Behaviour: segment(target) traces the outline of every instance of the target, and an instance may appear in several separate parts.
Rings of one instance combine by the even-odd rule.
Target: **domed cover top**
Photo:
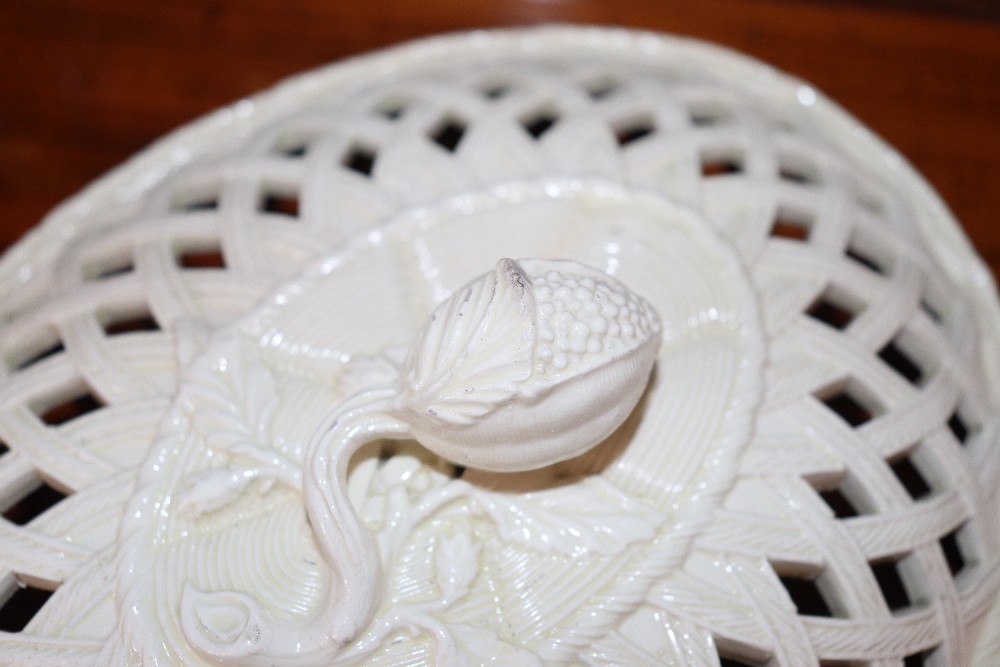
[[[938,198],[901,157],[811,87],[747,58],[696,41],[620,30],[550,27],[446,36],[407,45],[308,73],[176,131],[63,205],[0,261],[0,398],[1,600],[0,663],[23,665],[766,665],[993,665],[1000,655],[1000,442],[1000,310],[991,278]],[[47,599],[26,624],[14,614]]]

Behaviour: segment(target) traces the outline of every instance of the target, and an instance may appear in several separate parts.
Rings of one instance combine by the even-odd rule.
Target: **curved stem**
[[[302,475],[305,507],[323,557],[333,574],[333,582],[325,609],[309,623],[277,622],[259,601],[247,595],[227,592],[206,594],[187,589],[182,600],[183,627],[188,640],[203,654],[221,663],[248,665],[292,665],[305,667],[325,665],[347,643],[369,624],[380,599],[380,557],[373,535],[354,510],[347,495],[347,471],[352,456],[364,444],[381,438],[402,439],[410,436],[410,426],[392,416],[399,396],[394,388],[365,391],[349,399],[317,429],[307,449]],[[214,618],[232,618],[234,614],[242,619],[241,632],[217,631]]]
[[[394,631],[401,628],[407,628],[412,632],[425,632],[435,638],[435,664],[442,666],[452,666],[457,664],[457,648],[455,640],[448,626],[426,612],[427,607],[435,605],[433,603],[418,605],[402,605],[394,608],[387,614],[376,619],[364,637],[357,640],[350,648],[339,654],[329,667],[339,667],[356,664],[380,648],[384,640]]]
[[[332,422],[329,428],[311,443],[303,476],[303,491],[306,510],[325,559],[337,574],[339,593],[336,603],[331,607],[329,632],[338,645],[351,641],[369,622],[380,597],[378,589],[381,561],[373,534],[358,516],[347,495],[347,475],[349,462],[354,453],[366,443],[383,438],[401,439],[410,436],[410,426],[388,414],[396,397],[395,391],[387,390],[380,397],[378,392],[366,392],[362,397],[373,401],[354,408],[348,405]]]

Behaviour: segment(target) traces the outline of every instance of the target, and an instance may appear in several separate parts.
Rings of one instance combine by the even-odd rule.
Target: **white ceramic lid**
[[[54,592],[24,627],[0,634],[0,657],[12,664],[122,665],[541,664],[633,665],[989,665],[1000,652],[997,493],[998,308],[992,279],[939,199],[899,155],[811,87],[750,59],[700,42],[653,34],[592,28],[550,27],[448,36],[418,42],[310,72],[174,132],[63,205],[0,261],[0,393],[0,492],[10,520],[0,523],[0,572],[11,609]],[[474,337],[456,323],[465,312],[483,315]],[[529,285],[528,293],[504,291],[504,277]]]

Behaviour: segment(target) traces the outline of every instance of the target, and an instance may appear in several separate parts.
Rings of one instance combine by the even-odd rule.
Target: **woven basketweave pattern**
[[[107,562],[135,466],[141,461],[175,389],[177,365],[210,330],[235,319],[310,259],[401,211],[456,194],[522,178],[549,175],[600,177],[654,190],[700,211],[739,252],[757,290],[768,343],[766,397],[734,488],[681,569],[651,585],[644,602],[620,626],[595,632],[585,646],[553,640],[553,654],[588,664],[791,665],[973,665],[974,627],[996,601],[998,587],[996,489],[1000,474],[994,411],[983,375],[974,310],[925,249],[913,202],[832,146],[801,105],[748,97],[690,67],[623,67],[611,61],[567,61],[434,70],[368,89],[347,100],[332,95],[252,135],[237,150],[210,160],[195,160],[117,214],[94,214],[47,272],[45,298],[8,299],[0,340],[4,361],[0,406],[0,498],[10,520],[0,521],[0,579],[12,606],[20,586],[56,592],[21,632],[0,634],[0,647],[48,646],[41,659],[91,665],[112,626],[99,612],[112,593],[110,580],[93,599],[80,599]],[[648,656],[633,638],[647,636],[663,633],[663,654]]]

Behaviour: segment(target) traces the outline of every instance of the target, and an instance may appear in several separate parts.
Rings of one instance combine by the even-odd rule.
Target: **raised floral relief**
[[[394,516],[370,516],[365,505],[360,518],[351,502],[347,472],[351,457],[363,445],[385,439],[415,438],[448,461],[488,469],[539,468],[577,455],[600,442],[624,420],[638,401],[660,347],[660,320],[650,305],[607,276],[576,262],[502,259],[494,271],[469,284],[438,307],[416,338],[404,365],[393,380],[360,389],[344,400],[317,429],[300,465],[270,446],[269,421],[278,403],[274,379],[264,367],[244,364],[238,340],[198,377],[192,423],[212,451],[227,455],[228,465],[190,476],[177,500],[180,511],[195,515],[213,512],[237,500],[252,485],[265,494],[276,482],[302,492],[312,529],[337,585],[321,615],[302,625],[275,621],[261,603],[245,593],[184,590],[181,624],[188,639],[205,656],[221,663],[262,664],[293,659],[297,665],[326,664],[347,648],[342,658],[358,659],[398,627],[416,627],[436,637],[436,653],[441,664],[465,664],[463,643],[436,616],[465,596],[479,571],[479,547],[464,530],[436,538],[433,547],[438,595],[432,603],[395,605],[377,616],[383,595],[382,568],[394,562],[402,542],[418,525],[458,498],[467,498],[469,511],[490,518],[501,538],[568,555],[617,553],[632,543],[652,538],[660,519],[656,513],[600,481],[512,498],[428,471],[410,470],[425,488],[416,496],[398,486],[386,494],[385,510]],[[359,359],[349,383],[364,375],[387,379],[386,356]],[[529,655],[511,647],[512,659]],[[464,634],[478,636],[483,633],[470,627]],[[386,468],[397,470],[405,458]]]
[[[176,132],[81,192],[0,260],[4,370],[0,426],[4,496],[19,504],[33,485],[57,502],[21,525],[0,521],[6,612],[51,595],[21,631],[0,632],[0,662],[21,665],[208,667],[221,664],[392,667],[403,665],[677,665],[993,665],[1000,654],[1000,567],[996,511],[1000,314],[992,281],[942,203],[901,156],[806,83],[712,44],[627,30],[550,26],[441,36],[308,73]],[[262,211],[278,185],[302,204],[295,222]],[[653,374],[641,364],[654,338],[659,349]],[[212,255],[212,271],[191,266],[197,254]]]

